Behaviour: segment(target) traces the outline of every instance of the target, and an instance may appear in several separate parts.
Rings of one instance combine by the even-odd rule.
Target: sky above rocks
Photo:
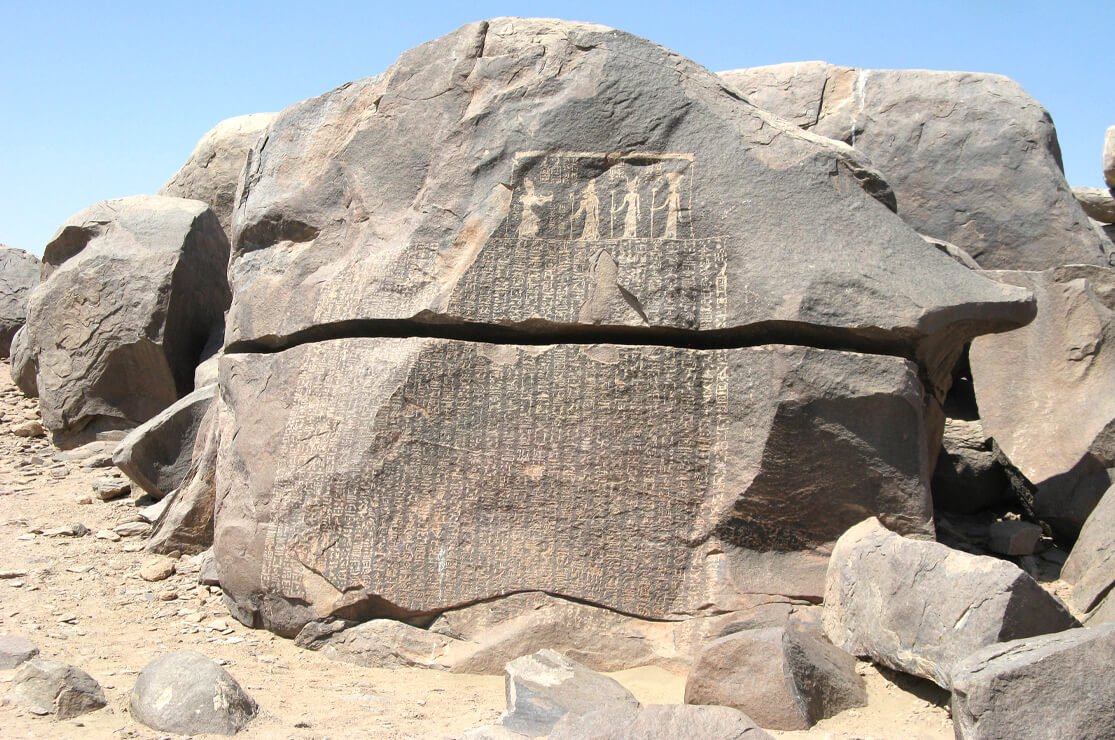
[[[239,114],[277,110],[352,80],[382,72],[403,51],[474,20],[503,15],[533,15],[591,21],[617,27],[676,50],[715,71],[775,63],[818,59],[856,67],[949,69],[1000,73],[1015,79],[1050,111],[1056,124],[1070,185],[1102,185],[1101,154],[1104,131],[1115,122],[1110,66],[1111,0],[980,2],[949,0],[932,3],[734,2],[580,2],[424,2],[368,3],[272,1],[163,3],[22,2],[0,1],[0,242],[39,253],[64,219],[98,200],[156,191],[183,163],[201,136],[218,121]]]

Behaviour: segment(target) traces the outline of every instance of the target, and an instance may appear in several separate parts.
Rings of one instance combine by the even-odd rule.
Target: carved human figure
[[[627,192],[619,205],[612,208],[614,213],[624,212],[624,228],[622,238],[627,239],[637,238],[637,230],[639,215],[639,195],[638,191],[639,177],[627,179]]]
[[[519,238],[533,238],[538,236],[540,225],[540,220],[534,208],[551,202],[553,198],[552,194],[544,194],[536,193],[534,183],[527,177],[524,181],[525,192],[521,198],[522,212],[518,232]]]
[[[591,178],[583,190],[577,210],[573,214],[572,219],[574,224],[579,217],[584,216],[584,223],[581,233],[580,240],[594,241],[599,239],[599,200],[596,187],[596,180]]]
[[[676,239],[679,214],[681,207],[680,184],[683,176],[680,172],[672,171],[666,174],[667,184],[668,189],[665,201],[661,205],[657,205],[653,202],[659,188],[655,188],[655,193],[652,197],[652,212],[666,209],[666,224],[661,238]]]

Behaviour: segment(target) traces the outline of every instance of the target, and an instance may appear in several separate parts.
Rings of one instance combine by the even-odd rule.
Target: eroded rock
[[[182,650],[155,658],[141,670],[129,697],[129,710],[136,720],[155,730],[190,735],[209,733],[232,735],[245,727],[258,713],[258,705],[221,666],[203,655],[189,650]]]
[[[1111,486],[1085,523],[1061,572],[1061,578],[1074,586],[1069,598],[1072,605],[1082,612],[1091,612],[1098,609],[1115,585],[1115,492],[1115,486]]]
[[[68,719],[103,708],[107,703],[101,686],[89,674],[77,667],[54,661],[36,658],[22,664],[12,679],[11,688],[5,696],[5,701],[25,707],[34,714],[55,716],[59,719]]]
[[[26,323],[27,304],[30,291],[39,283],[40,263],[38,257],[19,249],[0,245],[0,357],[9,357],[14,334]]]
[[[773,736],[761,729],[754,720],[738,710],[721,706],[673,705],[653,705],[638,707],[613,705],[581,715],[568,714],[556,723],[548,736],[549,740],[626,740],[633,737],[642,740],[676,740],[680,738],[700,738],[704,740],[773,740]]]

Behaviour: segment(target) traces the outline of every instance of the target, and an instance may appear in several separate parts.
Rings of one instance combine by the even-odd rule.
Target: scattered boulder
[[[1115,223],[1115,193],[1111,189],[1083,187],[1073,188],[1073,194],[1085,212],[1090,218],[1103,224],[1110,224]]]
[[[997,280],[1033,290],[1039,301],[1038,317],[1029,326],[1003,335],[978,337],[972,344],[969,358],[983,427],[1009,461],[1035,487],[1031,500],[1022,500],[1036,520],[1047,522],[1058,536],[1071,541],[1113,479],[1115,464],[1115,393],[1110,392],[1115,372],[1115,269],[1085,266],[1066,266],[1043,272],[988,272]]]
[[[935,510],[966,514],[983,510],[1009,500],[1010,488],[1005,472],[996,459],[991,444],[978,420],[946,418],[944,428],[941,451],[938,456],[931,484]]]
[[[131,485],[128,481],[117,478],[109,477],[94,480],[92,484],[93,493],[99,499],[103,501],[108,501],[126,496],[131,493]]]
[[[258,713],[258,705],[221,666],[203,655],[189,650],[183,650],[158,657],[150,662],[142,669],[130,694],[129,705],[132,716],[139,722],[158,731],[192,735],[207,733],[233,735],[245,727]]]
[[[20,327],[13,337],[10,348],[10,376],[17,387],[27,398],[34,398],[38,397],[37,380],[37,362],[29,342],[26,325]]]
[[[17,635],[6,635],[0,635],[0,668],[5,670],[15,668],[38,655],[39,651],[38,647],[25,638]]]
[[[1115,125],[1107,129],[1104,142],[1102,163],[1105,182],[1110,188],[1115,188]]]
[[[1078,610],[1085,613],[1095,611],[1115,587],[1115,486],[1111,486],[1105,494],[1085,523],[1075,544],[1061,572],[1061,578],[1074,586],[1068,600]]]
[[[145,581],[152,582],[164,581],[176,572],[176,565],[175,560],[165,556],[157,555],[147,559],[141,566],[139,573],[141,578]]]
[[[954,666],[951,677],[952,693],[951,706],[957,740],[988,740],[1004,738],[1106,738],[1111,736],[1115,711],[1115,680],[1110,671],[1115,658],[1115,623],[1091,628],[1076,629],[988,646],[972,653]]]
[[[356,624],[344,629],[322,629],[318,623],[307,623],[296,639],[298,646],[318,651],[332,659],[367,667],[378,668],[413,667],[444,668],[441,658],[447,647],[455,641],[451,638],[395,620],[379,619]],[[343,622],[334,622],[329,626],[334,628],[346,626]]]
[[[754,720],[738,710],[722,706],[672,705],[654,705],[635,707],[623,704],[615,704],[580,715],[568,714],[556,723],[547,740],[628,740],[633,737],[642,740],[677,740],[681,738],[699,738],[703,740],[773,740],[773,736],[761,729]]]
[[[37,420],[29,420],[16,424],[11,429],[11,433],[17,437],[30,438],[36,438],[45,436],[45,431],[41,422]]]
[[[148,544],[148,550],[165,554],[175,551],[183,553],[197,553],[211,548],[213,543],[213,526],[216,486],[215,473],[221,431],[217,406],[211,404],[195,431],[190,465],[180,486],[161,501],[165,507],[155,526]]]
[[[44,280],[31,294],[28,312],[28,342],[37,367],[37,383],[44,424],[61,444],[72,446],[98,430],[134,428],[192,390],[194,370],[211,334],[221,326],[230,298],[225,272],[229,245],[214,215],[202,202],[155,196],[139,196],[100,203],[70,218],[46,247],[43,263]]]
[[[786,118],[813,133],[846,142],[882,168],[897,197],[900,215],[920,233],[961,245],[984,269],[1043,270],[1070,263],[1108,265],[1105,243],[1098,238],[1064,178],[1060,150],[1052,120],[1044,108],[1012,80],[999,75],[964,72],[859,69],[807,61],[723,72],[721,77],[754,104]]]
[[[37,715],[52,715],[60,719],[69,719],[104,707],[107,703],[102,689],[96,680],[79,668],[59,662],[36,658],[22,664],[12,679],[11,688],[5,696],[5,702],[20,705]]]
[[[583,715],[594,710],[616,704],[637,708],[640,704],[624,687],[614,680],[595,672],[551,650],[544,650],[530,656],[523,656],[506,665],[506,684],[507,710],[499,723],[509,730],[532,737],[546,736],[558,720],[568,715]]]
[[[30,291],[39,283],[40,263],[38,258],[22,250],[0,244],[0,357],[5,358],[9,357],[13,339],[18,330],[26,323],[27,303]]]
[[[989,550],[995,553],[1011,556],[1019,556],[1032,555],[1043,533],[1041,526],[1030,522],[1015,520],[1004,520],[992,523],[989,529]]]
[[[216,385],[208,385],[197,389],[177,401],[129,433],[119,444],[113,454],[113,463],[143,489],[158,500],[183,484],[192,465],[198,430],[216,395]]]
[[[237,183],[246,162],[248,153],[276,116],[273,112],[238,116],[222,121],[203,136],[184,165],[159,191],[159,195],[197,200],[208,204],[217,216],[226,235],[231,234],[231,220]]]
[[[840,538],[832,553],[825,592],[823,621],[825,633],[836,646],[891,668],[928,679],[947,689],[952,666],[976,649],[994,643],[1065,630],[1079,625],[1066,608],[1016,565],[999,559],[962,553],[935,542],[911,540],[889,531],[875,518],[856,525]]]
[[[782,730],[803,730],[812,727],[816,722],[850,708],[866,705],[867,697],[863,679],[857,674],[855,658],[831,644],[819,631],[791,621],[787,627],[740,631],[711,642],[700,655],[689,675],[685,691],[685,702],[689,704],[730,706],[741,711],[764,728]]]

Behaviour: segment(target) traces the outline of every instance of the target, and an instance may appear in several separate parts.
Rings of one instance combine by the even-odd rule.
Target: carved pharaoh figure
[[[518,233],[519,238],[533,238],[538,236],[540,225],[539,217],[535,211],[535,207],[551,202],[553,198],[552,194],[542,194],[536,193],[533,181],[528,178],[524,180],[525,192],[521,198],[522,211]]]
[[[580,240],[594,241],[599,239],[599,200],[596,187],[596,178],[590,180],[583,190],[578,208],[573,214],[572,219],[574,223],[580,216],[584,215],[584,223],[581,233]],[[573,228],[571,224],[571,233]]]
[[[660,205],[655,205],[652,198],[651,212],[666,210],[666,222],[662,237],[668,239],[676,239],[679,214],[681,209],[680,185],[683,175],[679,172],[667,172],[666,177],[668,190],[665,201]]]
[[[627,192],[618,207],[613,207],[613,214],[625,210],[624,221],[623,239],[633,239],[637,237],[637,230],[639,214],[639,195],[638,190],[639,180],[637,176],[627,180]]]

